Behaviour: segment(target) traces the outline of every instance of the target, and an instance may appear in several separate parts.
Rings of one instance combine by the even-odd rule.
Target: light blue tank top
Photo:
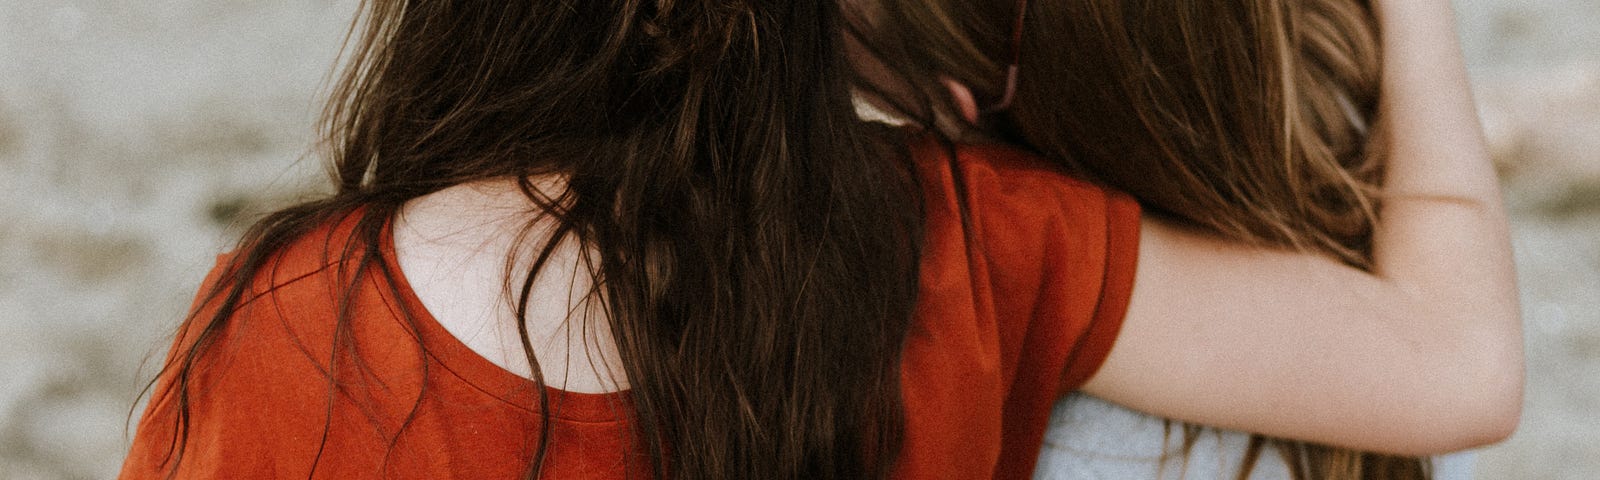
[[[1073,394],[1059,401],[1054,407],[1034,476],[1035,480],[1233,480],[1237,477],[1250,436],[1241,432],[1206,429],[1199,433],[1188,455],[1182,455],[1183,428],[1174,422],[1170,432],[1163,420],[1083,394]],[[1284,462],[1274,449],[1265,449],[1258,458],[1248,478],[1252,480],[1287,480],[1291,478]],[[1435,458],[1435,480],[1466,480],[1471,478],[1472,453]]]

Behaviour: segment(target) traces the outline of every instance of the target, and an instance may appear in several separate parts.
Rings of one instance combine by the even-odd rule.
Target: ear
[[[947,77],[941,77],[940,81],[946,88],[962,119],[969,124],[976,124],[978,119],[978,109],[975,98],[970,88],[954,79]]]

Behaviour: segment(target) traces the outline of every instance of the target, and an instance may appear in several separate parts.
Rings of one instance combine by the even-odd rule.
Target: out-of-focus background
[[[318,98],[355,6],[352,0],[0,0],[0,479],[108,478],[114,475],[126,448],[125,416],[214,256],[236,235],[239,212],[257,210],[315,190],[322,166],[311,153]],[[1523,292],[1529,358],[1526,412],[1516,437],[1480,453],[1475,470],[1479,479],[1600,479],[1600,0],[1457,0],[1464,40],[1487,133],[1507,186]]]

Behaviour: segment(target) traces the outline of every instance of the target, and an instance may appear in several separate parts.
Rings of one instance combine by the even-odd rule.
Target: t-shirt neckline
[[[533,413],[539,413],[538,385],[534,381],[511,372],[478,354],[443,327],[426,308],[411,286],[399,264],[394,243],[393,218],[386,220],[379,240],[382,262],[393,278],[392,289],[384,288],[381,275],[372,275],[375,288],[392,307],[399,307],[412,314],[416,331],[428,356],[446,371],[487,395]],[[587,393],[568,391],[547,385],[542,388],[550,402],[550,415],[553,419],[584,423],[623,422],[631,408],[631,390],[602,393]],[[402,310],[395,310],[393,317],[404,328],[411,330],[405,323]]]

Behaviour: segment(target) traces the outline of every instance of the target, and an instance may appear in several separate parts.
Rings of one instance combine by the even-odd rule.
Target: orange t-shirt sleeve
[[[1042,388],[1060,395],[1077,389],[1095,373],[1107,357],[1122,324],[1132,290],[1138,250],[1140,208],[1129,195],[1063,174],[1028,153],[999,146],[962,146],[959,153],[974,229],[981,237],[974,243],[984,260],[1004,355],[1015,354],[1002,362],[1015,365],[1014,389]],[[1039,384],[1029,369],[1056,370],[1060,385]]]
[[[231,259],[231,254],[217,255],[215,263],[202,282],[189,310],[189,317],[175,332],[165,360],[161,363],[162,374],[150,388],[148,401],[118,478],[126,479],[145,478],[165,478],[170,462],[175,460],[177,427],[174,385],[171,372],[182,353],[193,345],[202,325],[209,321],[217,303],[208,295],[219,283]]]
[[[1065,369],[1062,386],[1063,393],[1078,389],[1095,374],[1108,356],[1121,327],[1131,298],[1138,255],[1138,243],[1140,224],[1140,208],[1132,198],[1119,192],[1108,192],[1106,199],[1107,207],[1106,256],[1101,293],[1094,315],[1083,337]]]
[[[1017,149],[996,145],[942,145],[930,139],[911,145],[923,188],[926,230],[916,322],[905,351],[904,391],[907,425],[906,443],[898,478],[1031,478],[1051,409],[1062,394],[1079,388],[1104,362],[1121,327],[1132,285],[1138,246],[1139,206],[1126,195],[1065,174],[1042,158]]]
[[[432,319],[401,276],[384,280],[377,269],[400,272],[387,237],[379,242],[384,256],[358,276],[351,235],[361,215],[353,214],[299,238],[279,252],[245,285],[244,296],[226,325],[217,329],[189,377],[188,420],[181,467],[172,473],[179,418],[172,372],[163,373],[136,433],[119,479],[203,478],[434,479],[522,478],[528,469],[541,434],[550,435],[543,478],[618,479],[647,470],[646,458],[632,453],[633,431],[625,416],[627,395],[578,394],[548,388],[551,414],[548,424],[539,407],[540,387],[480,357]],[[196,302],[197,317],[180,329],[173,351],[180,356],[218,309],[216,302]],[[225,257],[200,290],[202,299],[222,276]],[[350,308],[347,322],[339,322],[341,308]]]

